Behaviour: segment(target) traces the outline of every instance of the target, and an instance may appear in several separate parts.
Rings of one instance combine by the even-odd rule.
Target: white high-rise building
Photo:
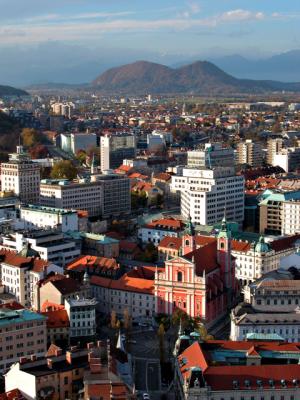
[[[1,185],[2,191],[12,191],[20,198],[21,202],[37,204],[39,202],[40,186],[40,167],[38,163],[34,163],[24,151],[22,146],[17,146],[17,152],[11,154],[8,162],[1,163]]]
[[[237,160],[238,164],[247,164],[253,167],[258,167],[262,166],[263,160],[263,155],[262,148],[260,143],[253,142],[251,139],[238,143],[237,148]]]
[[[188,159],[187,164],[189,168],[204,168],[224,167],[233,166],[234,162],[234,150],[230,147],[223,147],[221,143],[206,143],[202,149],[193,151],[188,151]]]
[[[122,164],[124,159],[134,158],[136,153],[136,143],[135,136],[131,134],[126,133],[117,134],[102,136],[100,140],[100,147],[101,169],[103,171],[117,168]]]
[[[231,221],[242,223],[244,218],[244,177],[235,175],[234,167],[217,167],[212,169],[200,168],[196,169],[188,168],[184,168],[181,176],[172,176],[171,190],[174,192],[180,191],[181,195],[181,215],[187,219],[190,215],[192,222],[203,225],[210,225],[221,221],[224,215],[224,210],[226,213],[226,218]]]

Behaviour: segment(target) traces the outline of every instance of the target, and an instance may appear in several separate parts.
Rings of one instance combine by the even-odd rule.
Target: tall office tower
[[[267,158],[266,160],[268,165],[273,165],[274,159],[274,155],[278,154],[281,150],[283,148],[283,144],[284,142],[282,138],[270,138],[267,143]]]
[[[17,152],[10,154],[9,161],[7,162],[1,163],[1,183],[2,191],[13,191],[20,199],[24,203],[39,203],[40,185],[40,166],[32,161],[28,155],[24,151],[22,146],[17,146]]]
[[[135,136],[130,134],[124,133],[118,134],[101,136],[100,147],[101,169],[103,171],[110,169],[118,168],[122,164],[124,159],[134,158],[136,154],[136,143]]]
[[[233,166],[234,162],[234,150],[230,147],[223,147],[221,143],[206,143],[202,149],[194,151],[188,151],[188,168],[195,168],[202,167],[211,168],[220,166],[225,167],[229,166]]]
[[[252,140],[246,140],[246,141],[238,143],[237,148],[237,163],[240,164],[247,164],[253,167],[258,167],[262,165],[263,159],[263,155],[262,148],[260,143],[253,142]]]

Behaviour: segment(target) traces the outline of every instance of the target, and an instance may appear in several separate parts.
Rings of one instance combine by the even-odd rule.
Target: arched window
[[[225,243],[223,242],[220,243],[220,248],[223,249],[225,248]]]
[[[182,272],[178,272],[177,275],[177,280],[178,282],[182,282]]]
[[[190,242],[187,238],[185,241],[185,245],[188,246],[190,245]]]

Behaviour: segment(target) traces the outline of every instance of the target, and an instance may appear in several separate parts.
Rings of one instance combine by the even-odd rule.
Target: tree
[[[23,144],[25,147],[30,148],[36,145],[41,142],[41,139],[39,133],[34,129],[28,128],[24,128],[22,131],[21,135],[23,143]]]
[[[38,144],[33,147],[30,148],[29,152],[32,159],[36,159],[45,158],[48,156],[48,150],[46,146],[41,144]]]
[[[124,317],[124,327],[127,331],[128,330],[131,328],[131,318],[127,307],[126,309],[125,307],[123,315]]]
[[[51,178],[54,179],[64,179],[73,180],[77,175],[78,170],[70,160],[64,160],[57,162],[53,167],[51,173]]]
[[[111,312],[111,319],[110,323],[112,328],[115,329],[117,326],[117,320],[116,313],[113,309]]]
[[[87,154],[86,153],[84,150],[78,150],[76,153],[76,159],[82,164],[86,163]]]
[[[161,323],[159,326],[157,334],[158,334],[159,344],[160,358],[160,362],[163,363],[164,363],[165,359],[165,345],[164,341],[165,333],[164,325]]]

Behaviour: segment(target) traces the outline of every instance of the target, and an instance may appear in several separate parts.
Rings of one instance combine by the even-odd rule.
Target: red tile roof
[[[187,254],[183,257],[190,260],[194,260],[196,268],[196,273],[198,276],[202,276],[204,271],[207,273],[211,272],[217,268],[218,268],[217,259],[217,240],[215,239],[214,241]]]
[[[19,255],[14,251],[4,250],[6,249],[1,249],[0,252],[0,262],[3,262],[15,267],[22,268],[30,268],[32,271],[37,272],[41,272],[45,270],[49,264],[49,262],[38,258],[30,257],[23,257]]]
[[[26,399],[19,390],[20,389],[14,389],[10,391],[5,393],[0,394],[0,400],[26,400]]]
[[[70,326],[70,323],[68,315],[66,310],[65,309],[61,309],[61,310],[50,311],[41,313],[46,317],[47,317],[47,327],[48,329],[68,327]]]
[[[243,241],[236,240],[232,240],[231,245],[233,251],[242,252],[248,252],[250,249],[251,248],[251,244],[247,242]]]
[[[150,295],[154,294],[154,279],[155,267],[139,267],[134,269],[123,275],[120,279],[116,280],[111,279],[102,277],[94,276],[91,277],[91,285],[95,285],[112,289],[139,293],[150,294]],[[160,271],[163,269],[159,269]]]
[[[7,308],[5,309],[17,310],[24,309],[24,307],[19,303],[15,301],[11,301],[11,302],[0,304],[0,309]]]
[[[41,311],[43,312],[59,310],[63,310],[64,309],[64,305],[54,303],[47,300],[41,306]]]
[[[98,269],[96,268],[105,269],[111,269],[115,270],[119,269],[119,265],[117,263],[115,259],[111,258],[93,256],[87,255],[82,255],[84,256],[80,256],[76,259],[67,265],[66,269],[68,270],[85,271],[87,268],[91,269]]]
[[[134,251],[139,250],[138,244],[134,242],[130,242],[126,240],[121,240],[119,244],[120,251],[130,253],[136,252]]]
[[[177,231],[183,230],[184,226],[184,223],[180,220],[173,218],[162,218],[160,219],[151,221],[151,222],[146,225],[145,226],[145,227],[153,229],[163,229],[163,228],[172,230]]]
[[[272,249],[276,251],[274,252],[279,252],[294,247],[296,241],[299,240],[300,240],[300,234],[295,234],[297,235],[294,235],[286,237],[276,240],[270,243]]]
[[[182,238],[166,236],[160,241],[158,248],[163,248],[174,249],[178,251],[179,251],[182,245]]]
[[[178,358],[178,363],[183,379],[189,379],[191,375],[193,367],[197,367],[201,368],[205,381],[212,389],[217,391],[228,390],[233,390],[233,381],[237,381],[239,389],[244,389],[248,390],[250,394],[258,388],[257,380],[261,381],[263,387],[270,388],[270,378],[274,381],[275,388],[282,388],[281,379],[285,380],[287,387],[294,387],[293,379],[299,379],[300,373],[300,365],[296,364],[279,364],[277,363],[265,365],[238,365],[234,366],[228,365],[215,365],[212,357],[210,351],[223,350],[233,350],[245,352],[245,357],[250,356],[260,356],[259,352],[263,351],[300,353],[300,343],[264,342],[251,342],[209,341],[202,344],[195,342],[185,350],[182,353]],[[246,387],[245,380],[250,380],[250,387]]]

